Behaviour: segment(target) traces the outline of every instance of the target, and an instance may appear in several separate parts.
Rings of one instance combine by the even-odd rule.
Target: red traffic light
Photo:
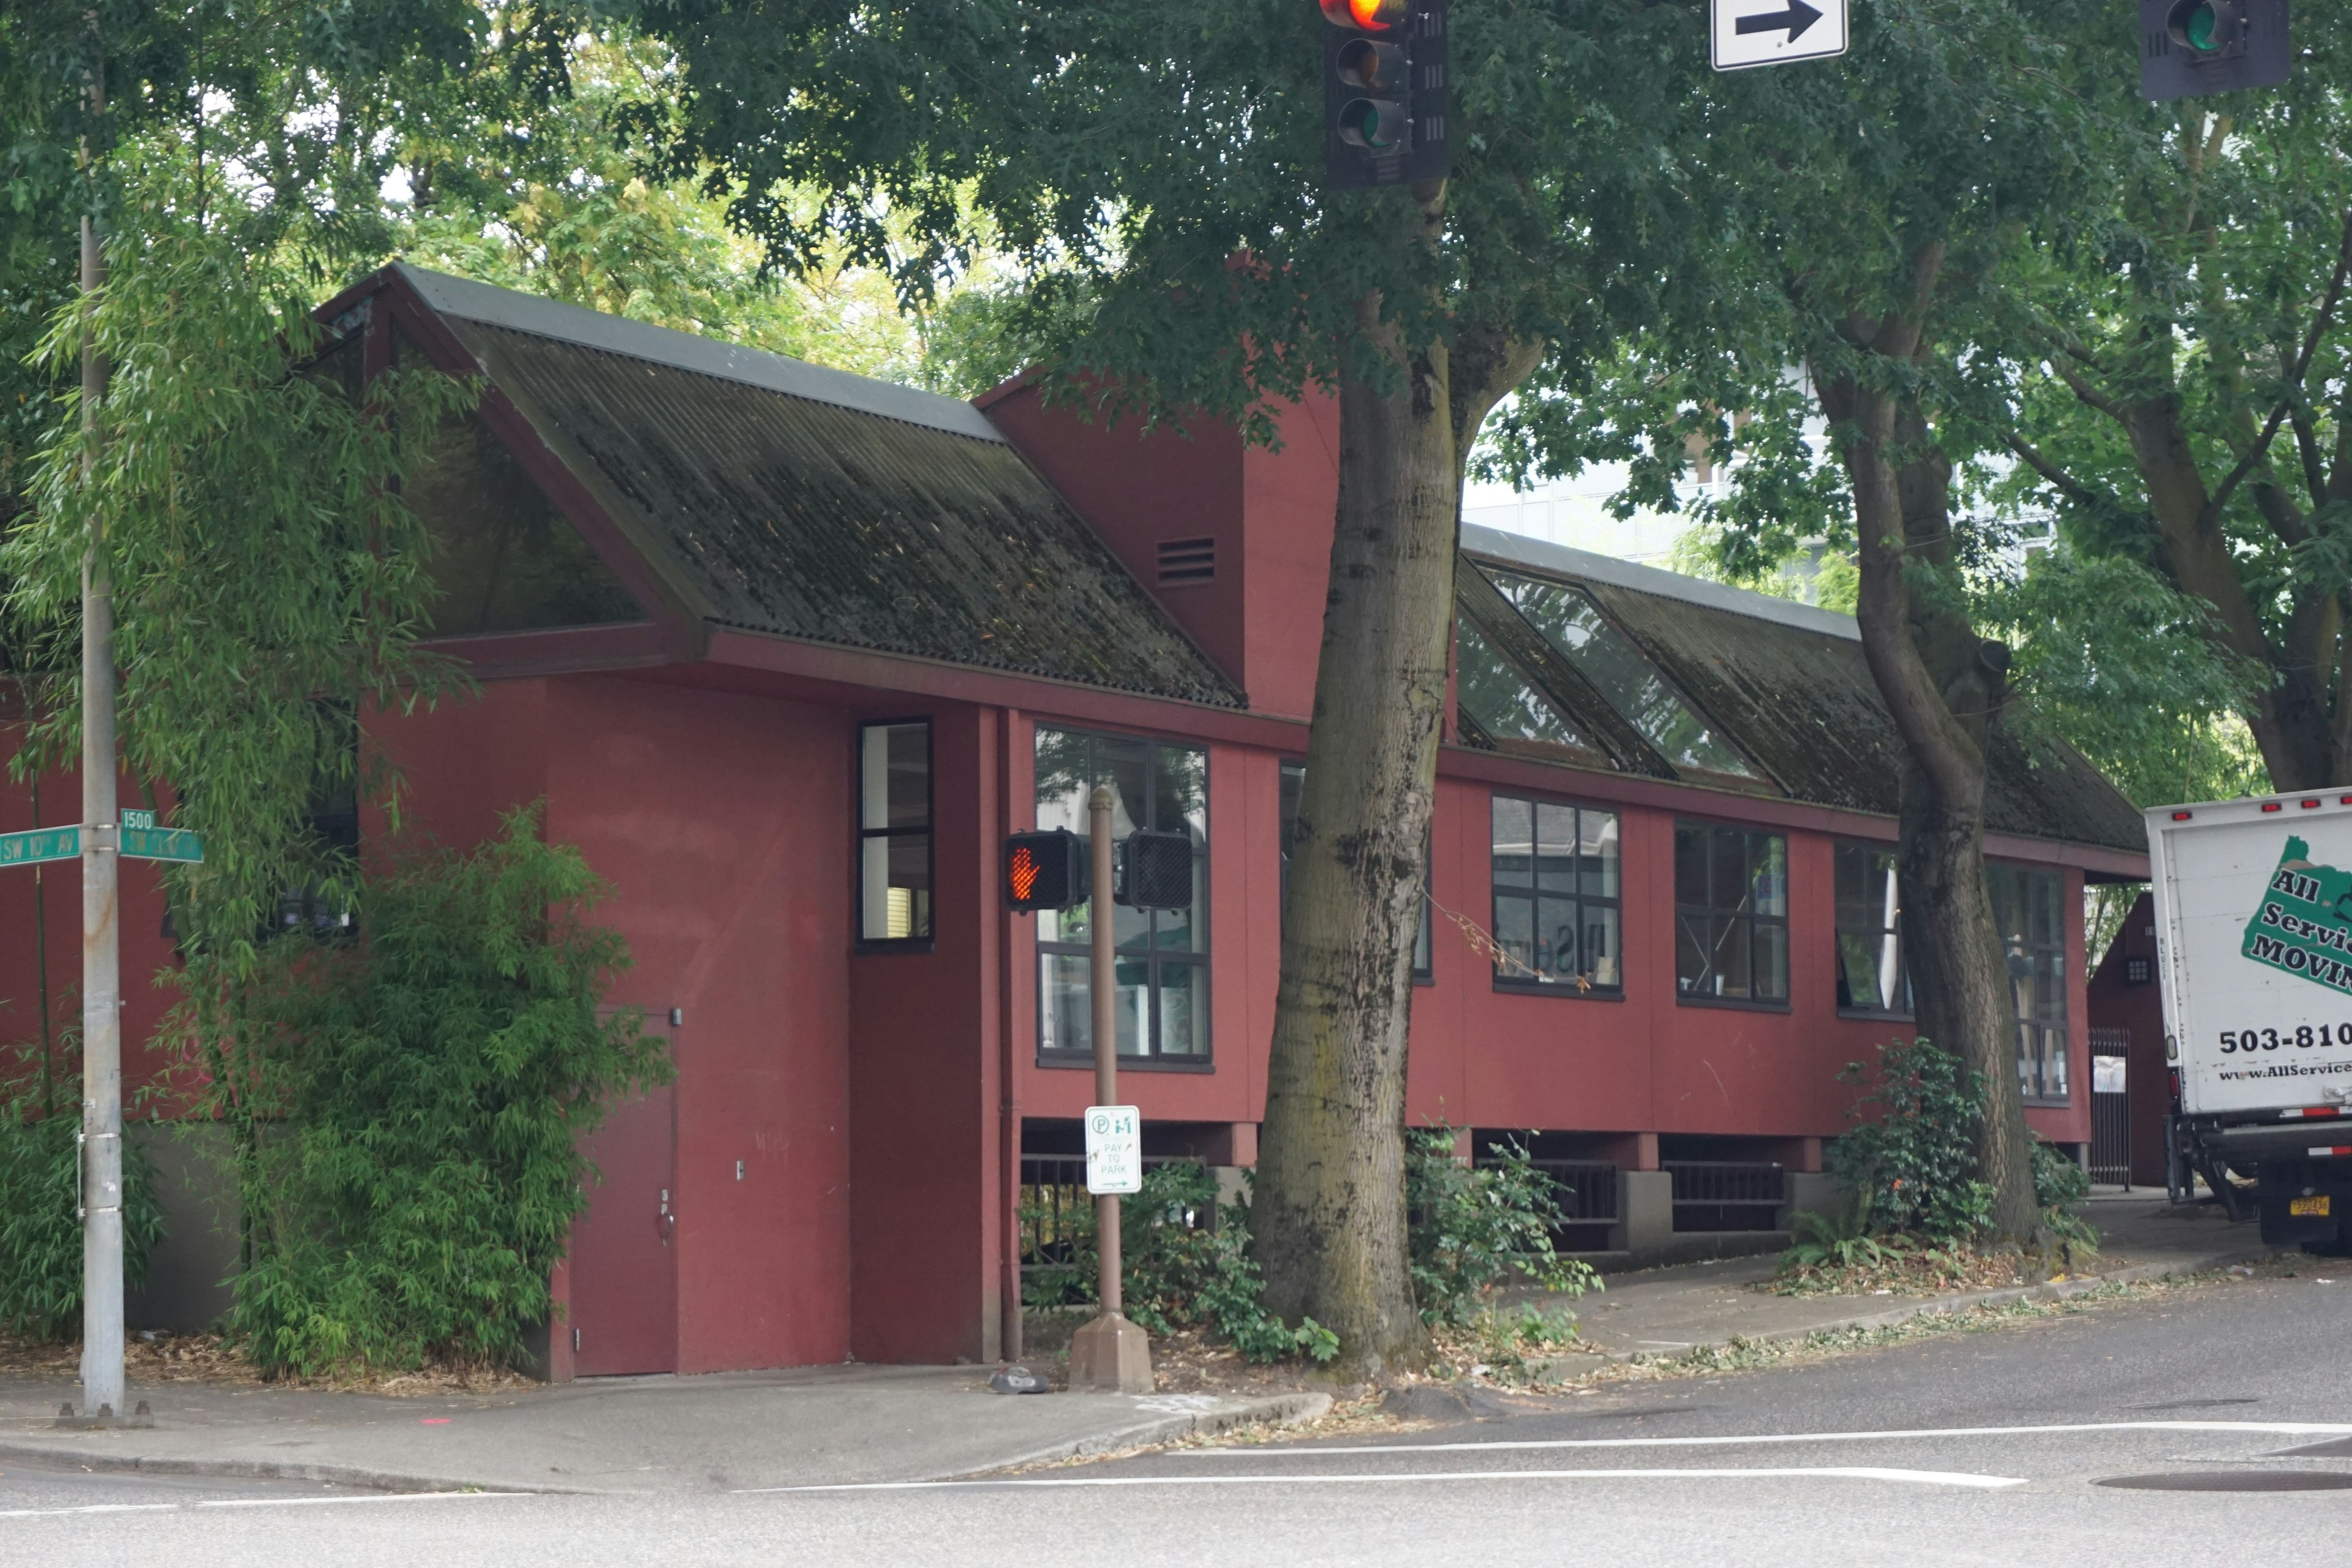
[[[1335,26],[1378,33],[1391,30],[1403,24],[1411,15],[1410,0],[1318,0],[1325,19]]]

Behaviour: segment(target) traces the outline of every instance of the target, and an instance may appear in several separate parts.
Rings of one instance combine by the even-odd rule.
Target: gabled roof
[[[950,662],[1232,709],[1244,696],[1154,602],[1105,544],[974,408],[960,401],[403,265],[394,268],[555,451],[617,516],[613,520],[697,616],[714,626]]]
[[[1789,796],[1810,803],[1889,816],[1897,814],[1902,756],[1899,740],[1868,669],[1853,619],[1822,609],[1479,527],[1461,531],[1465,566],[1569,584],[1583,592],[1667,679]],[[2032,750],[2013,734],[2000,731],[1989,754],[1988,826],[1995,832],[2142,851],[2146,841],[2139,814],[2090,763],[2061,742]],[[1585,692],[1560,691],[1562,709],[1593,732],[1580,705],[1591,700]],[[1549,693],[1555,685],[1542,667],[1514,660]],[[1655,771],[1619,762],[1625,771]]]

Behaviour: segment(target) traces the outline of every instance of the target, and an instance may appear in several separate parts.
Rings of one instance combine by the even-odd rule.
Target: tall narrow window
[[[1787,851],[1782,836],[1725,826],[1678,822],[1675,826],[1676,993],[1683,999],[1785,1005],[1789,998]]]
[[[1495,979],[1499,985],[1564,989],[1572,993],[1622,993],[1620,826],[1616,813],[1497,795],[1491,801],[1494,935],[1511,962],[1496,965]]]
[[[864,944],[923,942],[932,938],[932,879],[930,725],[919,721],[866,724],[860,728],[859,770],[860,938]]]
[[[1108,784],[1113,791],[1112,833],[1121,840],[1139,827],[1188,834],[1193,846],[1193,900],[1188,910],[1142,910],[1114,903],[1117,1049],[1123,1057],[1207,1067],[1210,1056],[1206,752],[1198,748],[1040,727],[1036,732],[1036,825],[1039,829],[1066,828],[1084,837],[1090,831],[1088,800],[1095,784]],[[1068,910],[1038,912],[1039,1051],[1041,1060],[1076,1063],[1091,1059],[1090,907],[1083,905]]]
[[[1290,864],[1306,768],[1302,763],[1281,763],[1279,789],[1280,891],[1286,908],[1290,882]],[[1416,984],[1433,984],[1433,925],[1432,905],[1426,894],[1431,872],[1429,850],[1424,843],[1424,895],[1420,903],[1412,973]]]
[[[2069,1098],[2066,939],[2062,876],[2054,872],[1998,863],[1986,866],[1988,882],[2009,974],[2019,1037],[2019,1067],[2022,1097],[2030,1102],[2067,1104]]]
[[[1899,933],[1899,900],[1894,851],[1875,846],[1841,842],[1834,852],[1837,1005],[1840,1010],[1908,1016],[1914,1011],[1907,970]]]

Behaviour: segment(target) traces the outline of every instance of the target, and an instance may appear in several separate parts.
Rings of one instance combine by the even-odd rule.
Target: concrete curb
[[[1255,1425],[1288,1426],[1313,1420],[1330,1410],[1333,1396],[1323,1393],[1300,1393],[1245,1400],[1222,1410],[1176,1413],[1118,1430],[1056,1444],[980,1468],[946,1472],[919,1479],[936,1480],[957,1479],[1160,1443],[1191,1436],[1213,1436]]]
[[[2105,1286],[2138,1283],[2260,1261],[2276,1249],[2258,1246],[2234,1247],[2195,1258],[2137,1265],[2103,1273],[2027,1286],[1969,1292],[1811,1324],[1800,1329],[1724,1336],[1691,1342],[1681,1350],[1609,1351],[1597,1355],[1553,1357],[1528,1363],[1528,1371],[1537,1380],[1575,1374],[1579,1368],[1591,1369],[1597,1361],[1623,1365],[1637,1361],[1667,1363],[1696,1351],[1727,1348],[1735,1340],[1753,1344],[1801,1342],[1818,1334],[1895,1326],[1923,1316],[1943,1315],[2030,1300],[2064,1300]]]
[[[344,1465],[226,1458],[201,1458],[118,1454],[0,1435],[0,1460],[83,1468],[102,1472],[331,1483],[404,1493],[471,1491],[524,1492],[565,1495],[659,1495],[663,1494],[606,1494],[578,1487],[552,1487]],[[992,1461],[988,1465],[913,1477],[919,1480],[955,1479],[1162,1442],[1192,1435],[1211,1436],[1257,1424],[1289,1425],[1314,1419],[1329,1409],[1333,1398],[1326,1393],[1305,1393],[1234,1401],[1221,1408],[1149,1415],[1127,1426]]]
[[[215,1459],[108,1454],[91,1449],[53,1447],[0,1436],[0,1460],[77,1467],[101,1472],[230,1479],[315,1481],[401,1493],[478,1491],[567,1493],[580,1489],[518,1485],[341,1465],[230,1458]]]

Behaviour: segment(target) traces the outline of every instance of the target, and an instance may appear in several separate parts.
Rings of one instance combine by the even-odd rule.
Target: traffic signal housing
[[[1066,829],[1014,833],[1007,837],[1002,879],[1008,906],[1014,913],[1067,910],[1087,902],[1092,890],[1087,840]]]
[[[1179,910],[1190,908],[1193,896],[1193,850],[1190,836],[1181,832],[1137,831],[1131,834],[1121,847],[1116,901],[1139,909]]]
[[[1319,0],[1323,19],[1327,187],[1349,189],[1442,179],[1449,173],[1446,0]]]
[[[2141,68],[2143,95],[2155,101],[2284,83],[2290,74],[2287,0],[2140,0]]]

